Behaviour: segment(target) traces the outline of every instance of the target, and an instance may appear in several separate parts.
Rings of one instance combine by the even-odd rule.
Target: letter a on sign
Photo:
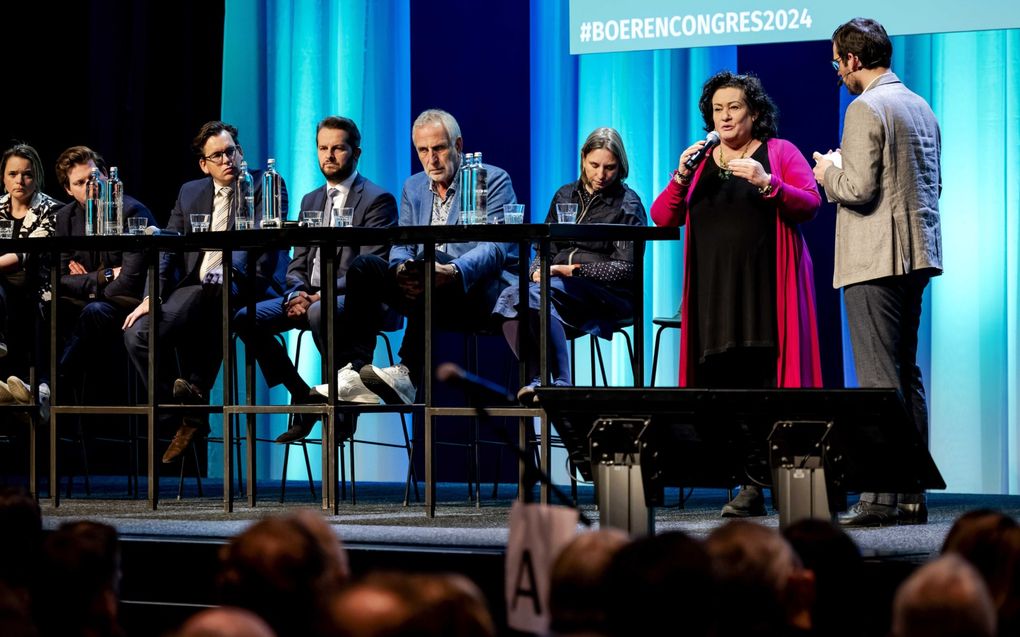
[[[578,512],[572,508],[515,502],[512,509],[505,567],[505,597],[507,608],[508,625],[515,630],[540,634],[547,633],[549,623],[548,608],[549,582],[552,565],[559,552],[577,534]]]

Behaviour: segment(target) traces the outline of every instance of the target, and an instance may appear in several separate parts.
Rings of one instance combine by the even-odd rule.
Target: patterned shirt
[[[445,199],[438,194],[434,181],[430,181],[429,188],[433,194],[432,211],[430,225],[435,226],[440,226],[447,225],[448,220],[456,192],[455,184],[451,184],[447,189]],[[436,250],[445,251],[447,244],[441,244],[436,246]]]
[[[29,206],[29,211],[21,221],[20,229],[16,238],[35,238],[52,236],[55,232],[56,218],[56,212],[63,204],[38,190],[33,196]],[[43,301],[50,301],[49,255],[33,255],[29,253],[16,253],[19,264],[19,271],[29,268],[35,269],[39,279],[39,298]],[[12,212],[11,196],[6,192],[0,199],[0,219],[14,219]]]

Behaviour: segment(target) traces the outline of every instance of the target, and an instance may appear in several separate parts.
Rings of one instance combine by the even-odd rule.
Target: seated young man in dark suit
[[[168,403],[170,398],[185,404],[206,404],[222,360],[222,271],[222,252],[162,253],[160,262],[159,295],[162,300],[158,337],[161,350],[161,368],[157,373],[157,400]],[[190,216],[197,213],[210,214],[210,230],[217,231],[231,230],[240,197],[235,191],[243,156],[236,128],[219,120],[203,124],[192,144],[200,169],[208,176],[183,184],[166,229],[184,235],[193,232]],[[288,258],[284,251],[273,250],[250,257],[257,258],[253,280],[246,279],[248,252],[232,252],[230,301],[238,306],[246,300],[239,291],[253,294],[257,301],[282,296]],[[125,344],[137,370],[147,380],[147,359],[149,347],[149,295],[124,320]],[[163,458],[164,463],[169,463],[185,450],[195,435],[203,435],[209,431],[208,417],[185,416]],[[254,174],[254,224],[260,226],[262,205],[261,180]],[[286,217],[286,187],[281,185],[280,217]],[[180,359],[181,375],[177,374],[173,347]]]
[[[60,254],[58,329],[63,343],[59,359],[59,372],[74,388],[79,385],[87,363],[91,370],[95,364],[109,361],[108,353],[122,348],[121,326],[128,312],[136,306],[144,296],[145,276],[144,254],[139,252],[101,251],[81,249]],[[86,236],[85,197],[86,183],[93,169],[98,168],[103,178],[107,176],[106,163],[100,155],[86,146],[73,146],[61,153],[56,162],[56,173],[58,180],[73,200],[57,211],[55,236]],[[145,226],[155,225],[156,221],[147,207],[132,197],[124,195],[124,218],[140,217],[146,219]]]
[[[283,300],[271,299],[259,302],[256,307],[254,321],[246,321],[247,307],[238,311],[234,325],[258,361],[269,386],[286,385],[294,403],[308,402],[310,388],[297,371],[285,348],[273,335],[295,328],[309,328],[321,353],[321,261],[318,247],[297,246],[287,271],[288,293]],[[397,208],[394,196],[360,174],[356,169],[361,153],[361,134],[355,122],[345,117],[329,116],[318,124],[316,138],[319,167],[327,183],[303,196],[300,209],[322,211],[323,226],[332,226],[343,208],[353,208],[351,225],[357,227],[390,227],[397,223]],[[336,269],[337,318],[343,317],[346,273],[356,256],[370,254],[385,258],[388,252],[386,245],[370,245],[359,248],[338,245]],[[359,403],[378,403],[378,397],[365,389],[358,374],[347,366],[350,361],[337,360],[341,375],[351,382],[341,384],[340,401]],[[295,417],[289,430],[278,437],[277,442],[288,442],[306,437],[319,417],[315,414],[302,414]],[[336,330],[336,338],[342,338],[343,330]]]

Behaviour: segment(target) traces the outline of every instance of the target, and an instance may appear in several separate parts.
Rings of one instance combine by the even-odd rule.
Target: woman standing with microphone
[[[821,377],[811,259],[798,225],[813,218],[821,202],[809,163],[791,142],[777,138],[776,109],[757,77],[722,71],[706,81],[699,103],[707,131],[718,133],[719,145],[705,151],[706,141],[700,141],[684,150],[671,180],[652,205],[651,216],[659,226],[686,226],[679,385],[688,387],[721,388],[820,387]],[[758,486],[748,485],[722,510],[723,517],[765,516],[764,496]]]

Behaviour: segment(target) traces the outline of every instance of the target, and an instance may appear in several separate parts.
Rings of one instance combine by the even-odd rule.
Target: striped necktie
[[[214,232],[221,232],[227,230],[232,194],[232,187],[222,187],[218,189],[217,201],[213,213],[210,226],[210,230]],[[200,279],[205,283],[219,283],[220,279],[217,275],[215,280],[208,280],[211,274],[220,275],[222,270],[222,252],[218,251],[205,253],[200,271]]]
[[[314,251],[312,270],[309,279],[309,285],[314,288],[321,288],[321,280],[320,257],[319,248],[315,246]],[[331,187],[328,192],[323,219],[327,220],[326,227],[332,227],[333,221],[334,200],[339,194],[339,188]]]

